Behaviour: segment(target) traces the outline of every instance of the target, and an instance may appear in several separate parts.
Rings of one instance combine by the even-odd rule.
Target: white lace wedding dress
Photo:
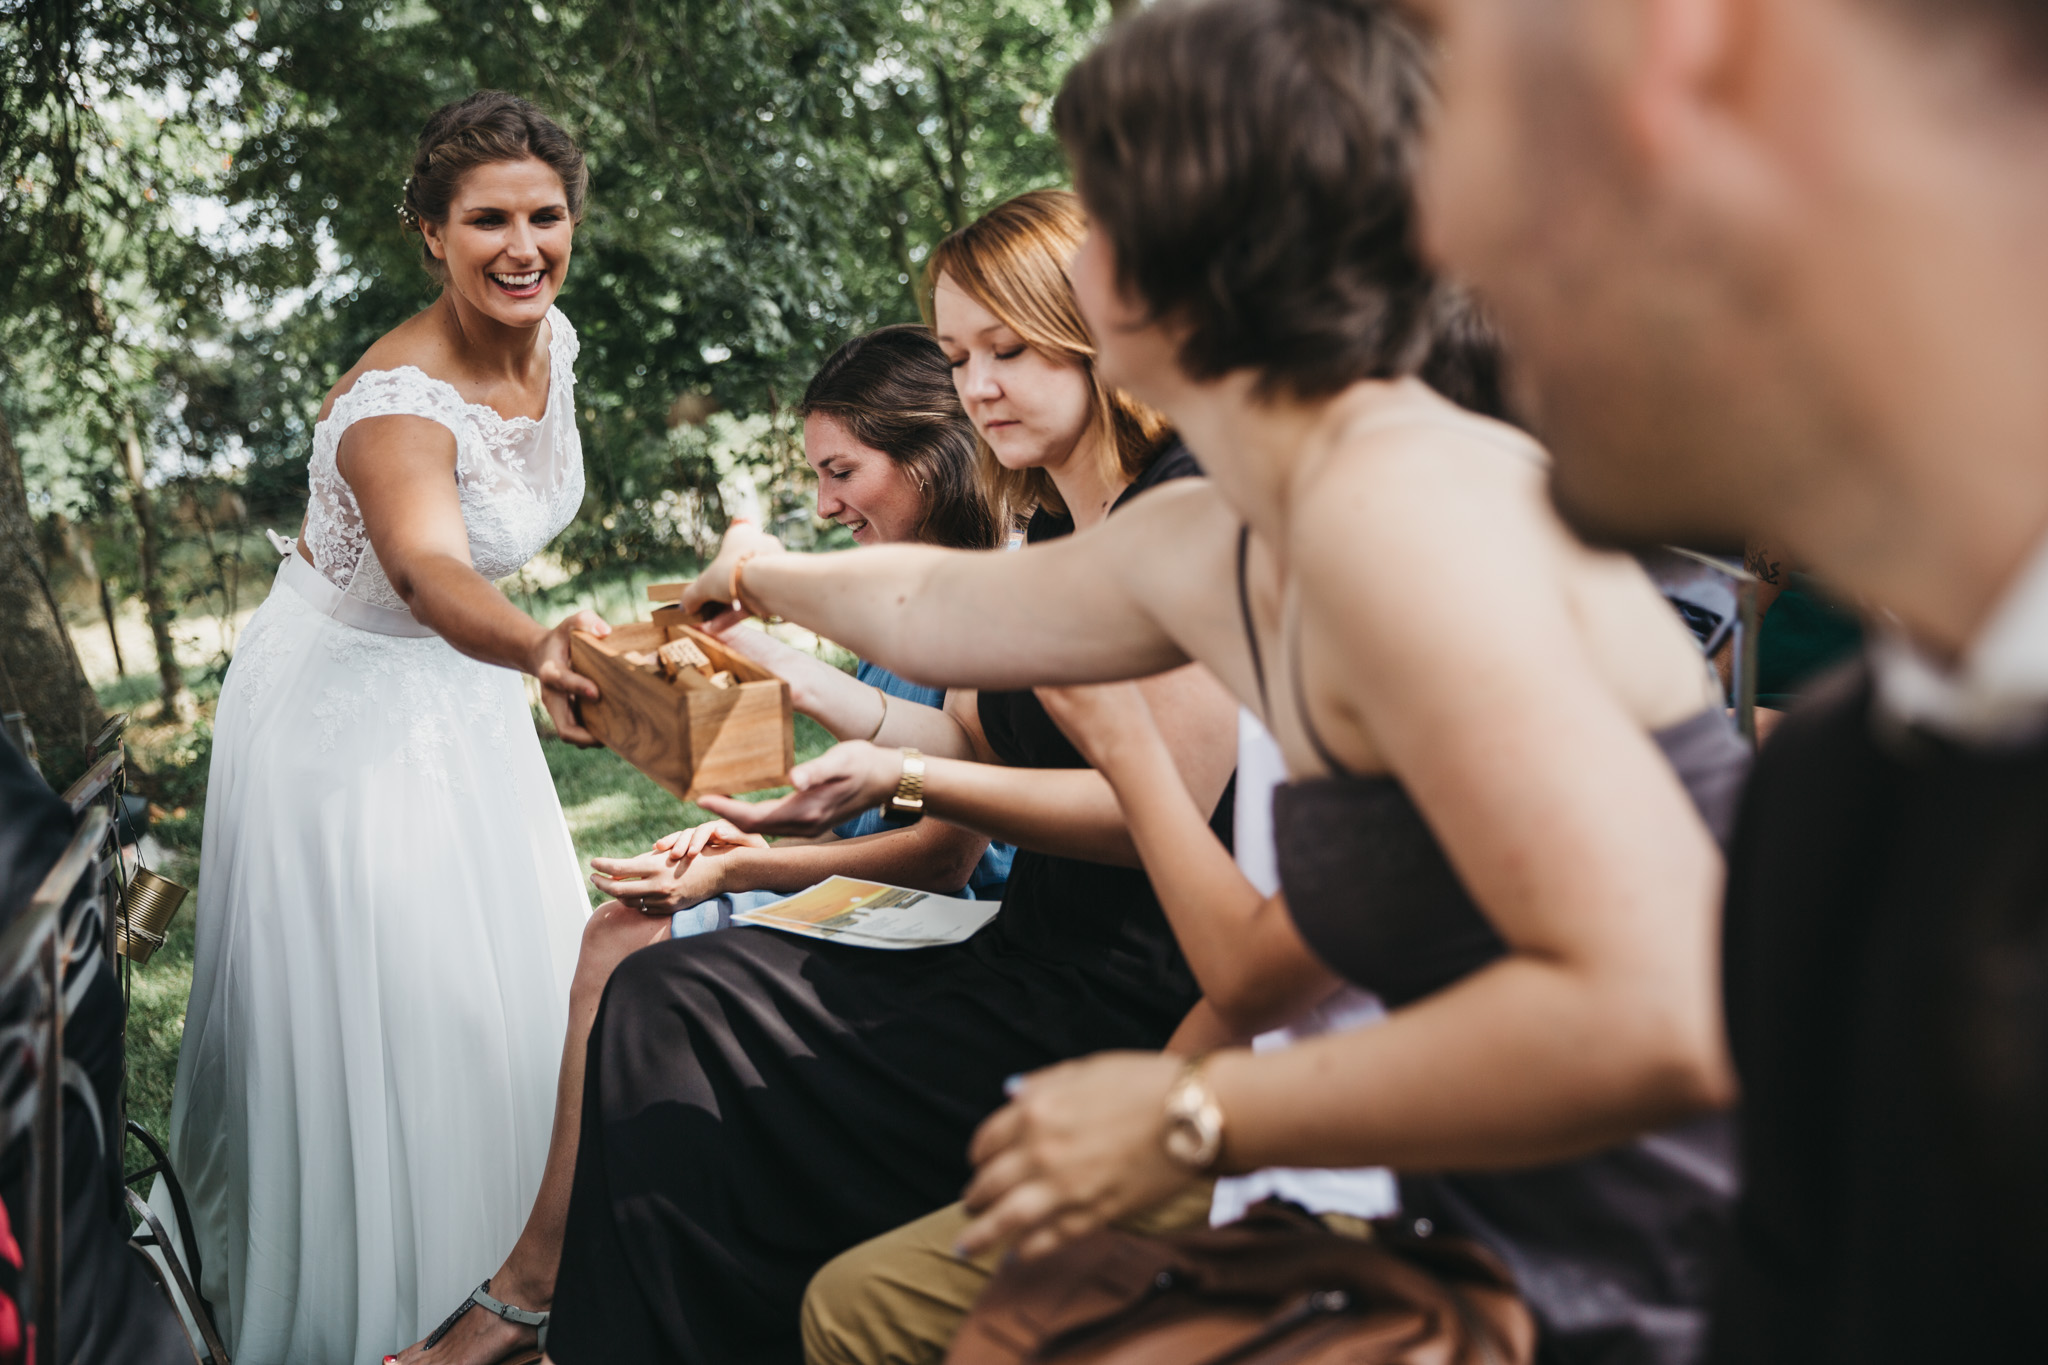
[[[455,434],[461,502],[475,568],[492,580],[513,573],[563,528],[579,506],[584,485],[573,401],[574,329],[552,310],[550,399],[542,419],[506,419],[412,367],[364,373],[315,430],[306,539],[313,565],[292,552],[244,634],[218,700],[198,894],[196,958],[171,1120],[171,1153],[189,1192],[210,1297],[234,1359],[252,1365],[362,1365],[417,1340],[464,1298],[512,1245],[540,1183],[566,1021],[567,991],[588,902],[518,673],[468,659],[413,620],[383,574],[334,457],[342,431],[365,417],[410,413],[443,423]]]

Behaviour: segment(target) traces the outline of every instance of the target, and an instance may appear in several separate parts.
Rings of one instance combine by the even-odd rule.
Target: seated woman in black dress
[[[959,786],[959,800],[932,812],[1018,845],[1001,912],[978,936],[956,947],[881,953],[743,927],[672,940],[631,955],[612,973],[591,1033],[579,1145],[547,1348],[557,1361],[797,1359],[797,1311],[807,1279],[830,1255],[953,1199],[967,1176],[966,1143],[976,1124],[1000,1104],[1006,1076],[1105,1047],[1162,1045],[1198,997],[1103,780],[1087,768],[1028,692],[960,698],[953,708],[968,742],[929,765]],[[972,355],[953,375],[1007,506],[1039,508],[1030,533],[1040,539],[1101,521],[1114,503],[1195,469],[1184,452],[1166,449],[1159,417],[1097,384],[1063,267],[1083,230],[1072,196],[1040,193],[1000,207],[942,247],[939,331],[953,325]],[[1144,686],[1173,724],[1172,745],[1187,789],[1227,829],[1225,793],[1234,761],[1234,702],[1201,668],[1183,668]],[[495,1361],[534,1336],[476,1312],[478,1351],[425,1360]],[[746,803],[715,803],[721,814],[744,813]]]
[[[1128,819],[1213,1001],[1218,1045],[1287,1019],[1343,978],[1382,997],[1386,1022],[1265,1054],[1225,1045],[1198,1064],[1142,1052],[1092,1058],[1034,1075],[977,1136],[965,1250],[1015,1243],[1027,1254],[1181,1190],[1202,1173],[1274,1166],[1393,1166],[1414,1213],[1489,1241],[1518,1272],[1553,1359],[1687,1362],[1699,1351],[1709,1263],[1734,1183],[1719,1120],[1658,1132],[1728,1103],[1732,1088],[1715,989],[1720,856],[1706,816],[1724,816],[1744,761],[1698,646],[1634,561],[1576,543],[1548,503],[1546,453],[1519,430],[1459,409],[1411,376],[1430,343],[1443,289],[1417,254],[1410,176],[1430,95],[1423,46],[1388,7],[1299,0],[1166,0],[1127,21],[1070,76],[1056,112],[1092,229],[1070,269],[1106,375],[1166,410],[1210,473],[1061,543],[980,559],[909,547],[798,557],[743,529],[686,595],[785,615],[918,677],[957,686],[1098,683],[1200,659],[1270,722],[1293,776],[1275,805],[1282,896],[1253,895],[1214,844],[1189,838],[1176,783],[1160,781],[1138,720],[1102,727]],[[818,759],[808,779],[857,807],[884,784],[860,745]],[[1221,1125],[1170,1121],[1173,1094],[1213,1101]],[[785,808],[831,818],[800,792]]]

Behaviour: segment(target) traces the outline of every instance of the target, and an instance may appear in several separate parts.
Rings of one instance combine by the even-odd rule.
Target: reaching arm
[[[1223,1048],[1248,1042],[1249,1038],[1230,1027],[1204,998],[1199,1000],[1168,1040],[1163,1050],[1167,1053],[1181,1057],[1198,1057]]]
[[[1154,606],[1175,591],[1182,546],[1192,538],[1228,541],[1236,525],[1203,480],[1184,480],[1150,490],[1103,523],[1063,539],[1011,552],[974,552],[895,544],[819,556],[782,554],[780,544],[749,524],[735,524],[718,555],[681,599],[685,609],[734,600],[734,571],[738,570],[746,609],[794,619],[906,677],[950,687],[1017,688],[1041,684],[1121,680],[1153,675],[1187,662],[1190,656],[1162,624]]]
[[[577,612],[551,630],[527,617],[473,567],[455,476],[456,452],[453,434],[438,422],[416,416],[385,416],[358,420],[341,436],[336,466],[356,497],[368,539],[390,583],[417,619],[469,657],[534,674],[542,683],[544,701],[559,734],[572,742],[592,746],[598,741],[573,718],[568,698],[596,699],[597,687],[570,667],[568,637],[575,629],[606,635],[610,627],[588,610]]]
[[[928,812],[1007,842],[1055,855],[1120,866],[1140,866],[1115,795],[1102,775],[1090,769],[1029,769],[931,758],[926,764],[924,798]],[[798,791],[775,802],[752,803],[717,796],[700,797],[700,803],[741,829],[766,833],[815,834],[854,813],[885,803],[896,790],[902,770],[902,751],[855,742],[841,745],[791,773]],[[1138,685],[1168,721],[1161,741],[1171,779],[1197,809],[1214,810],[1235,765],[1235,702],[1203,668],[1187,666]]]
[[[941,709],[899,700],[827,663],[760,630],[743,627],[734,622],[716,633],[728,646],[774,672],[790,684],[794,709],[814,719],[838,740],[866,740],[891,747],[909,747],[937,756],[964,758],[973,756],[970,744],[960,725]]]
[[[1231,1037],[1248,1038],[1290,1020],[1342,984],[1306,949],[1280,897],[1264,897],[1242,874],[1180,782],[1152,710],[1139,690],[1124,683],[1038,691],[1049,712],[1113,788],[1130,835],[1204,996],[1204,1003]]]
[[[1330,488],[1294,515],[1290,553],[1301,596],[1301,687],[1325,739],[1354,768],[1395,772],[1508,949],[1496,962],[1369,1027],[1266,1054],[1222,1052],[1206,1072],[1227,1119],[1222,1169],[1386,1164],[1413,1171],[1533,1166],[1595,1151],[1734,1098],[1716,996],[1720,856],[1681,784],[1590,656],[1563,581],[1565,561],[1581,553],[1550,520],[1537,470],[1519,488],[1447,450],[1426,450]],[[1161,1107],[1178,1071],[1172,1057],[1105,1053],[1038,1073],[978,1133],[971,1153],[980,1169],[965,1201],[978,1220],[961,1238],[968,1251],[1018,1239],[1026,1255],[1166,1196],[1190,1178],[1160,1150]],[[1698,706],[1696,660],[1647,608],[1640,616],[1643,671],[1693,677],[1663,700]]]

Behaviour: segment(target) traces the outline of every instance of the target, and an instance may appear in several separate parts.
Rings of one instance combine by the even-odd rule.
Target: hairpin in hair
[[[413,177],[408,176],[401,189],[401,199],[396,209],[402,224],[407,230],[420,231],[420,219],[418,213],[409,202],[410,193],[413,183]]]

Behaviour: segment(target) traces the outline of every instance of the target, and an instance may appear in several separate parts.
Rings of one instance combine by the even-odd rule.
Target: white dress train
[[[474,565],[489,579],[510,575],[561,531],[580,505],[583,481],[573,402],[574,329],[551,310],[549,402],[542,419],[506,419],[412,367],[363,374],[316,429],[306,541],[314,564],[289,553],[226,674],[215,723],[198,896],[196,957],[171,1121],[171,1152],[188,1190],[210,1297],[232,1356],[246,1365],[359,1365],[416,1341],[497,1265],[518,1234],[542,1176],[574,962],[588,902],[518,673],[470,660],[412,619],[382,573],[334,454],[342,431],[364,417],[409,413],[444,423],[457,437],[457,477]]]

